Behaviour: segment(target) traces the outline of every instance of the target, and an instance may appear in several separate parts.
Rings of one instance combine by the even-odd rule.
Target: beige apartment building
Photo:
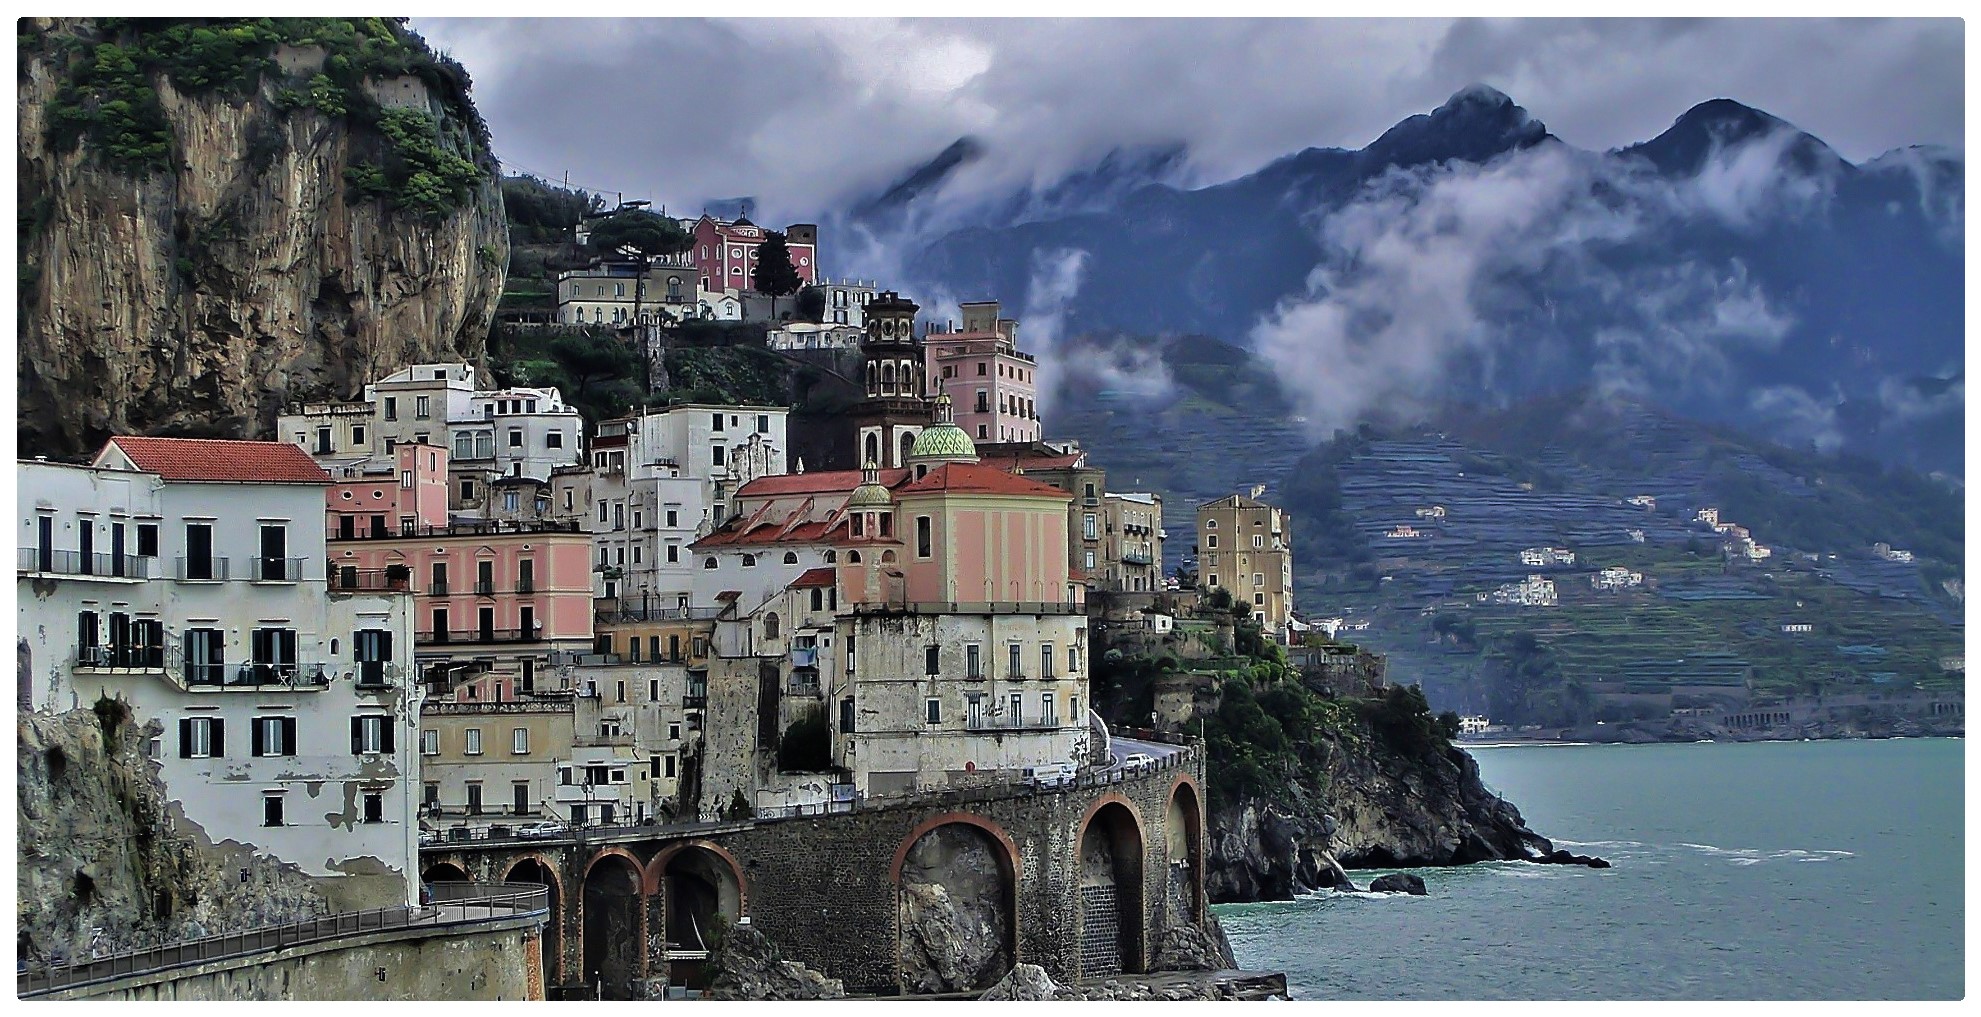
[[[1156,591],[1164,588],[1163,569],[1164,565],[1163,544],[1166,535],[1162,527],[1162,500],[1159,494],[1142,492],[1106,493],[1102,499],[1105,546],[1102,556],[1106,573],[1101,579],[1104,588],[1128,592]]]
[[[1244,495],[1234,495],[1199,506],[1197,514],[1199,583],[1201,589],[1224,588],[1240,603],[1251,605],[1253,615],[1274,638],[1286,642],[1292,606],[1292,559],[1288,516],[1280,509]]]

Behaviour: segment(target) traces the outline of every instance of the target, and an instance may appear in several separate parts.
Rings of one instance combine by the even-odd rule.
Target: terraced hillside
[[[1633,406],[1596,412],[1580,404],[1556,407],[1548,443],[1523,441],[1526,422],[1505,416],[1446,422],[1443,430],[1346,437],[1303,461],[1288,485],[1291,510],[1311,523],[1295,535],[1299,602],[1311,615],[1343,617],[1352,639],[1391,654],[1393,672],[1422,680],[1438,708],[1531,711],[1536,722],[1617,716],[1848,687],[1959,687],[1960,603],[1941,583],[1958,575],[1959,497],[1856,465],[1756,445]],[[1494,593],[1534,575],[1553,582],[1553,602],[1501,603]],[[1574,553],[1574,562],[1525,563],[1521,552],[1545,547]],[[1597,574],[1619,568],[1618,588],[1598,588]],[[1718,512],[1727,533],[1698,519],[1702,508]],[[1879,542],[1914,553],[1909,562],[1874,548]],[[1742,535],[1764,550],[1745,555]]]

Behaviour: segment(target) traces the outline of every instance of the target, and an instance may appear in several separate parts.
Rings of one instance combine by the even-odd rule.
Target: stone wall
[[[41,998],[110,1001],[198,1000],[299,1001],[488,1001],[544,999],[538,939],[542,933],[540,916],[486,924],[468,933],[429,929],[397,929],[193,965],[56,993]]]

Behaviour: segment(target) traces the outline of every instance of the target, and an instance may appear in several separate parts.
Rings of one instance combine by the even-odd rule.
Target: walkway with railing
[[[70,988],[376,932],[420,928],[447,929],[550,913],[548,888],[537,884],[430,883],[428,903],[422,906],[384,908],[338,914],[322,918],[203,938],[36,970],[24,969],[17,974],[17,995],[25,998]]]

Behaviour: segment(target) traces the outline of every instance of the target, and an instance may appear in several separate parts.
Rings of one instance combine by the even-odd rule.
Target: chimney
[[[1250,490],[1250,496],[1253,500],[1257,500],[1262,496],[1266,489],[1266,485],[1262,484],[1254,484]]]

